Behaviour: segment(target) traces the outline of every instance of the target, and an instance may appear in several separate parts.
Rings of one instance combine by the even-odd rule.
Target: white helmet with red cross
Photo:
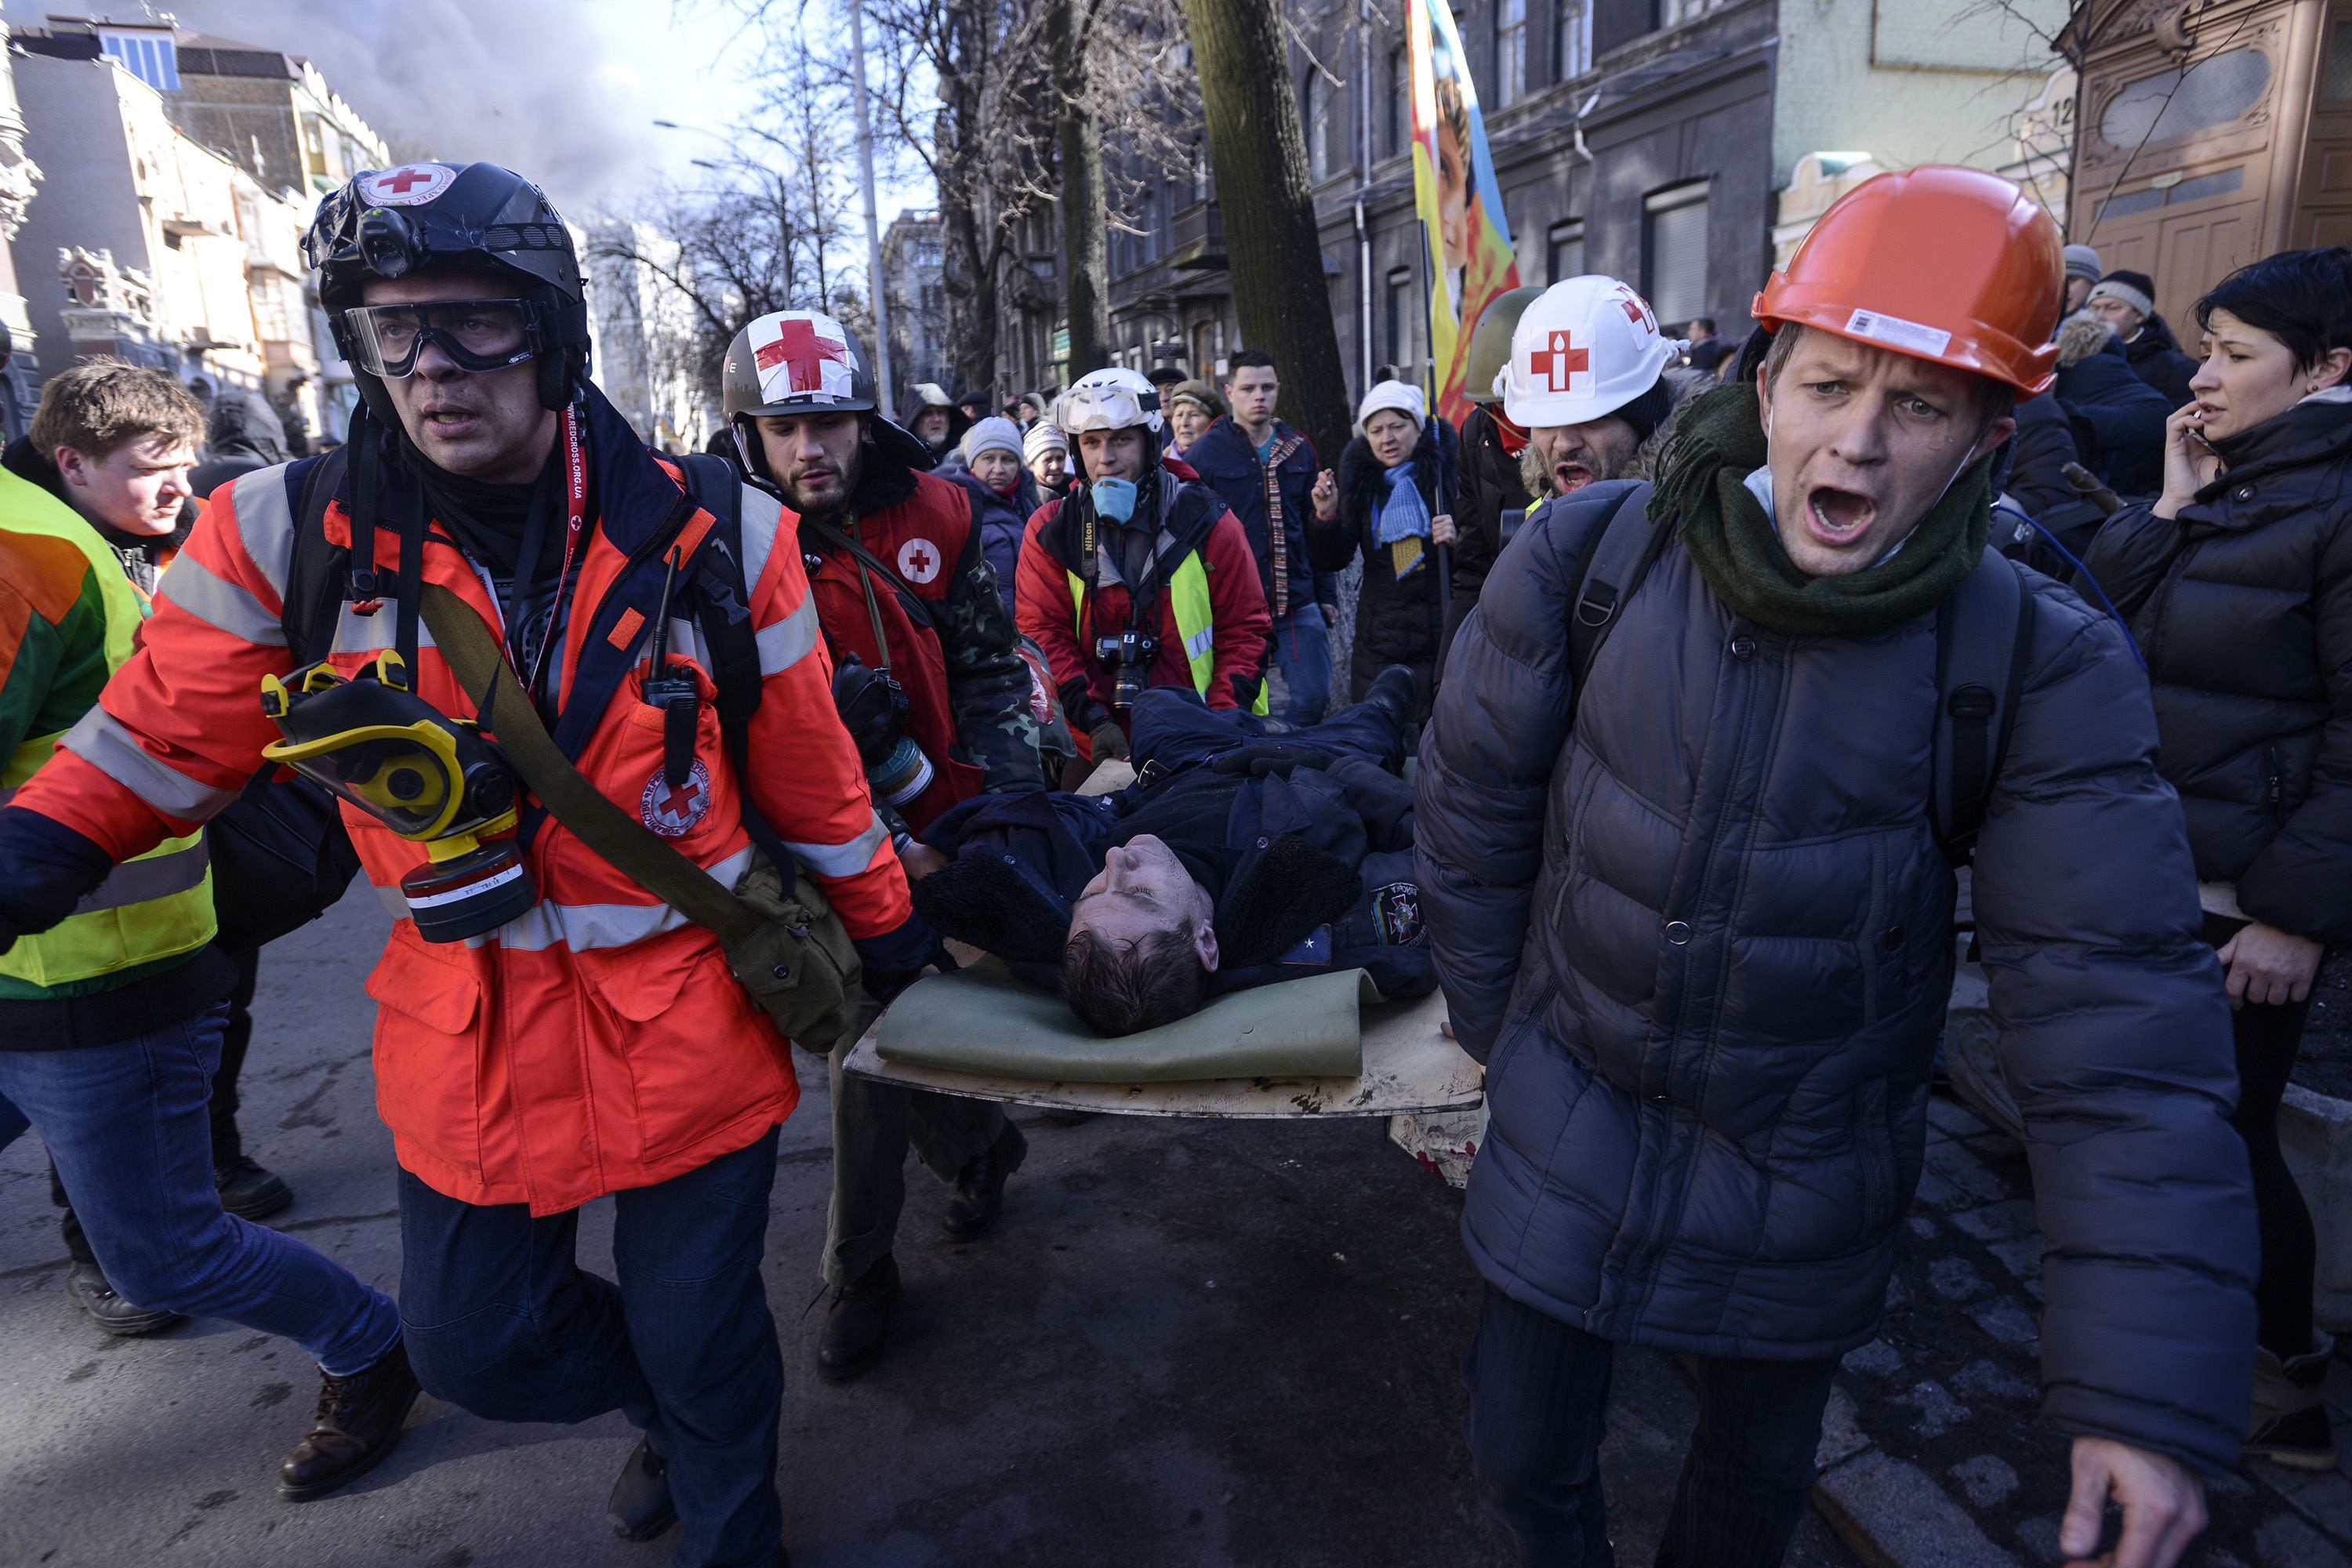
[[[834,317],[817,311],[792,310],[768,313],[753,320],[730,341],[722,366],[722,404],[727,419],[825,411],[868,412],[877,407],[872,368],[856,339]]]
[[[1622,280],[1602,275],[1585,275],[1557,282],[1527,306],[1513,333],[1510,358],[1495,382],[1509,422],[1524,429],[1579,425],[1608,416],[1650,390],[1681,347],[1661,332],[1654,312],[1639,293]]]

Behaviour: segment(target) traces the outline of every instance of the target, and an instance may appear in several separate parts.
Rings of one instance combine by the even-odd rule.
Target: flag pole
[[[860,166],[864,222],[866,235],[870,303],[875,324],[875,362],[878,402],[887,418],[896,405],[887,280],[883,262],[877,208],[876,184],[862,22],[863,0],[849,0],[856,136]]]

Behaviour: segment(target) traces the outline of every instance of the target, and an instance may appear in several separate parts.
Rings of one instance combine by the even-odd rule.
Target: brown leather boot
[[[2335,1468],[2337,1456],[2328,1412],[2320,1391],[2336,1345],[2331,1336],[2320,1333],[2317,1346],[2305,1354],[2283,1361],[2267,1350],[2257,1348],[2254,1388],[2244,1454],[2292,1468],[2322,1471]]]
[[[405,1418],[421,1391],[401,1341],[389,1352],[372,1367],[342,1378],[325,1373],[311,1430],[290,1451],[282,1464],[278,1493],[289,1500],[305,1500],[330,1493],[373,1468],[397,1446]]]

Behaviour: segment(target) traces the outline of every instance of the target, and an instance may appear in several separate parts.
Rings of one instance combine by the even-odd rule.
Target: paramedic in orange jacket
[[[619,1408],[646,1434],[611,1497],[615,1531],[646,1540],[682,1520],[678,1564],[769,1563],[782,1552],[775,1468],[782,1363],[759,1272],[779,1126],[799,1098],[788,1045],[733,980],[715,938],[635,884],[526,798],[520,839],[536,901],[480,934],[436,943],[446,912],[398,892],[425,851],[352,805],[344,813],[369,878],[399,919],[373,977],[379,1110],[395,1135],[404,1257],[402,1314],[413,1364],[426,1390],[492,1419],[577,1422]],[[423,163],[362,174],[324,201],[305,246],[339,342],[365,394],[324,538],[352,552],[344,569],[317,574],[336,670],[349,674],[404,641],[413,648],[415,695],[454,721],[476,711],[413,615],[418,578],[458,595],[495,629],[558,745],[604,794],[727,883],[751,858],[744,814],[755,811],[833,900],[879,990],[913,974],[931,949],[835,706],[803,565],[772,498],[742,489],[739,552],[758,655],[760,703],[749,724],[751,777],[730,767],[714,708],[714,659],[683,599],[663,603],[672,538],[687,584],[726,534],[588,380],[585,301],[567,229],[535,185],[496,165]],[[0,819],[0,935],[60,918],[110,865],[198,823],[229,801],[276,735],[257,700],[264,678],[290,673],[289,593],[310,464],[253,471],[215,497],[146,626],[144,646]],[[696,683],[692,726],[672,731],[642,696],[654,624],[669,625],[670,674]],[[615,1284],[580,1270],[572,1256],[579,1205],[614,1193]]]

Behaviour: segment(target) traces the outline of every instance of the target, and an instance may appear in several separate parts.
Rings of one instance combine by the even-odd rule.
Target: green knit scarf
[[[1818,577],[1804,574],[1787,554],[1775,525],[1743,480],[1768,458],[1754,385],[1739,383],[1707,390],[1681,410],[1647,510],[1655,525],[1681,524],[1685,547],[1706,582],[1735,613],[1783,635],[1862,637],[1886,631],[1926,613],[1956,591],[1982,554],[1990,534],[1990,455],[1971,466],[1944,494],[1894,557],[1852,575]]]

